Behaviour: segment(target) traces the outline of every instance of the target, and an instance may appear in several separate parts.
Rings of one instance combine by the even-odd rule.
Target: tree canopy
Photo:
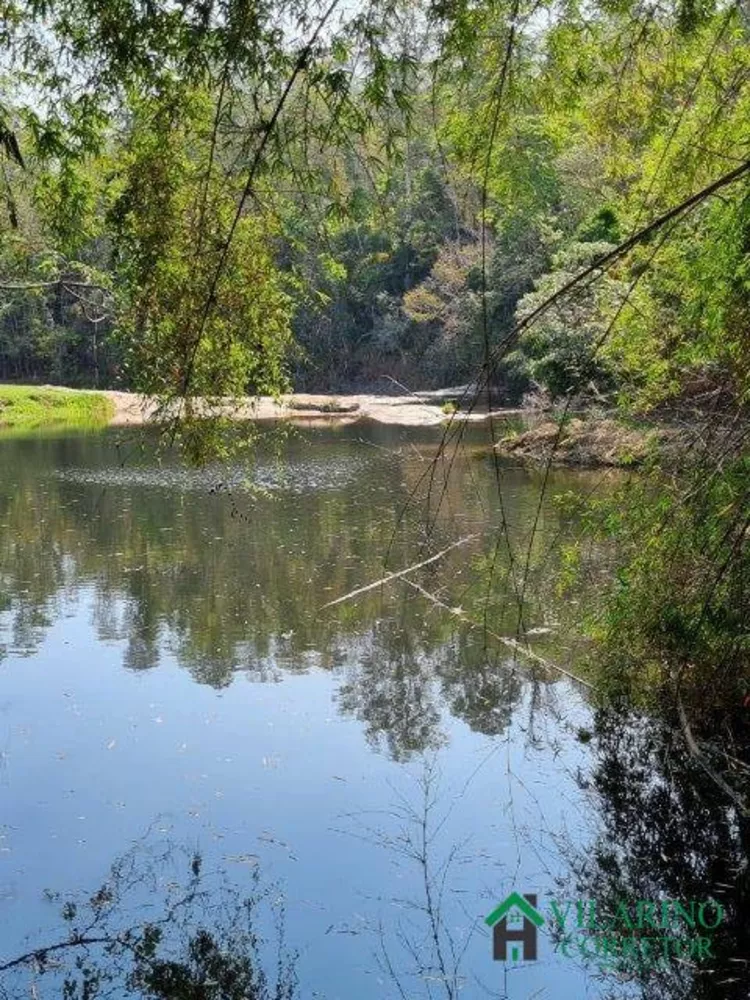
[[[132,387],[172,400],[282,391],[290,385],[320,389],[372,385],[387,373],[418,388],[471,376],[493,354],[492,377],[514,398],[536,385],[556,396],[571,389],[620,396],[641,407],[721,384],[744,399],[747,376],[744,329],[747,313],[748,13],[741,4],[677,3],[379,2],[348,6],[271,2],[12,1],[3,3],[0,48],[0,128],[3,198],[0,261],[0,376]],[[591,274],[518,335],[515,326],[588,266]],[[595,262],[638,232],[644,233],[598,271]],[[738,175],[711,198],[700,194],[732,172]],[[661,225],[657,221],[696,195],[696,201]]]

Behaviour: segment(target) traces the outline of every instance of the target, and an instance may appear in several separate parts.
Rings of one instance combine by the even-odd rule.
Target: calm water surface
[[[593,475],[554,474],[541,507],[539,474],[503,469],[503,509],[481,431],[448,463],[432,465],[440,433],[354,426],[268,435],[249,462],[195,471],[113,432],[0,440],[0,530],[0,950],[4,958],[61,939],[60,904],[67,894],[95,889],[127,851],[134,867],[166,865],[145,893],[151,906],[181,866],[166,857],[173,851],[199,851],[205,865],[241,892],[255,877],[269,889],[272,912],[283,897],[285,944],[297,953],[298,996],[341,1000],[451,995],[439,984],[420,845],[424,831],[440,934],[448,934],[459,956],[460,997],[578,998],[604,996],[602,983],[542,941],[538,963],[494,963],[484,918],[511,889],[544,894],[570,876],[570,858],[594,842],[602,827],[588,786],[591,714],[585,689],[561,676],[534,673],[489,636],[424,595],[482,621],[498,636],[515,633],[518,606],[510,566],[521,567],[533,522],[538,522],[530,563],[525,626],[539,630],[538,649],[570,664],[570,653],[556,636],[566,609],[555,595],[552,546],[574,529],[554,496],[601,487]],[[398,580],[330,608],[326,603],[473,534],[472,540],[412,576],[422,591]],[[495,544],[502,519],[507,523],[512,548]],[[59,995],[41,979],[37,996]]]

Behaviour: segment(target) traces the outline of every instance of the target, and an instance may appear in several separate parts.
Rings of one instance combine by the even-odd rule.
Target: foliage
[[[403,309],[406,315],[428,340],[424,360],[445,381],[470,372],[477,341],[475,333],[480,317],[479,274],[481,266],[481,247],[475,242],[460,244],[448,241],[441,248],[429,274],[423,282],[406,292],[403,298]]]
[[[723,434],[712,439],[726,449],[722,471],[713,468],[710,451],[677,478],[666,478],[658,467],[647,476],[629,482],[611,500],[594,502],[589,512],[591,530],[615,540],[619,568],[609,588],[608,600],[592,615],[590,630],[599,641],[597,674],[602,687],[635,700],[672,699],[677,695],[700,714],[718,706],[730,709],[739,704],[750,685],[746,623],[749,610],[746,583],[748,570],[747,533],[750,522],[747,457],[731,450],[732,441]]]
[[[270,226],[256,215],[240,218],[228,248],[222,241],[222,234],[230,223],[235,203],[231,186],[210,184],[204,180],[200,143],[210,131],[210,104],[202,94],[179,94],[175,101],[147,100],[137,112],[129,141],[118,164],[119,193],[111,209],[123,283],[118,333],[123,345],[123,368],[135,389],[169,402],[178,395],[187,401],[181,416],[190,418],[189,399],[199,397],[210,406],[212,402],[245,394],[276,394],[287,387],[284,360],[290,338],[290,307],[282,276],[273,263]],[[183,419],[182,431],[193,453],[200,453],[201,435]]]
[[[561,299],[523,334],[520,343],[520,363],[531,380],[547,389],[553,398],[574,393],[603,398],[616,384],[615,373],[600,349],[617,314],[618,305],[626,293],[624,283],[603,273],[598,280],[585,283]],[[521,320],[573,278],[577,273],[612,249],[609,243],[572,243],[553,258],[551,272],[537,282],[535,290],[524,296],[518,304],[517,315]]]
[[[155,393],[189,417],[191,398],[283,391],[291,381],[308,390],[382,384],[384,374],[418,388],[472,376],[488,347],[507,355],[515,324],[604,250],[716,176],[745,150],[748,116],[746,26],[739,10],[668,4],[659,17],[614,6],[550,8],[542,30],[525,3],[426,4],[373,0],[364,10],[330,13],[286,2],[142,7],[54,0],[38,33],[38,10],[24,0],[11,0],[1,41],[5,68],[1,103],[5,246],[0,258],[0,375],[131,386]],[[534,382],[555,395],[583,387],[641,409],[723,382],[740,399],[747,392],[743,328],[747,295],[747,182],[739,182],[721,199],[705,204],[558,303],[495,369],[511,402]],[[54,262],[53,277],[39,278],[41,261]]]

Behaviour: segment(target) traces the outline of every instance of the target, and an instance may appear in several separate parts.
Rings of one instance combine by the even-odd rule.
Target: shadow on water
[[[226,868],[163,836],[164,830],[148,834],[114,862],[104,882],[94,891],[64,898],[48,890],[47,897],[59,919],[36,933],[25,951],[0,961],[0,995],[6,1000],[57,995],[71,1000],[142,997],[158,1000],[282,1000],[321,995],[298,980],[296,952],[287,943],[287,887],[263,881],[256,856],[243,857],[243,875],[228,875]],[[703,962],[674,958],[647,971],[607,970],[592,962],[584,995],[607,1000],[737,1000],[747,997],[748,932],[746,922],[748,890],[747,824],[730,810],[669,726],[606,709],[597,713],[593,738],[596,761],[586,780],[599,823],[599,834],[583,853],[569,852],[553,893],[558,899],[585,900],[585,906],[611,916],[624,900],[632,912],[636,900],[678,900],[689,910],[689,900],[720,900],[725,919],[711,937],[710,954]],[[476,900],[467,892],[461,869],[478,861],[471,842],[450,839],[450,818],[462,800],[445,787],[435,754],[424,755],[407,794],[398,793],[378,812],[343,816],[344,835],[365,841],[415,878],[403,878],[399,894],[381,900],[380,915],[358,929],[329,927],[341,936],[340,954],[354,946],[352,935],[365,934],[372,968],[379,970],[381,997],[433,1000],[484,997],[507,1000],[546,995],[558,978],[553,966],[543,972],[541,990],[527,991],[505,973],[503,986],[481,978],[471,964],[471,944],[490,945]],[[391,914],[383,920],[383,904],[391,906]],[[583,972],[587,961],[575,958]]]

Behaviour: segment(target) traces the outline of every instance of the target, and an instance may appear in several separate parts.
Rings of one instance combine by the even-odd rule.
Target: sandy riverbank
[[[227,404],[225,413],[236,419],[274,420],[284,419],[308,423],[315,422],[345,424],[365,420],[386,424],[406,426],[437,426],[447,421],[452,416],[443,409],[446,399],[450,399],[450,389],[437,394],[426,393],[417,395],[387,396],[362,394],[348,395],[335,395],[298,393],[285,396],[278,401],[269,397],[251,398],[236,404]],[[147,397],[133,393],[116,391],[101,391],[115,408],[110,424],[120,426],[143,424],[156,414],[156,404]],[[487,410],[478,408],[472,413],[457,412],[454,417],[463,421],[480,422],[488,418]],[[519,411],[503,410],[497,412],[498,417]],[[456,398],[460,398],[461,388],[455,391]]]

